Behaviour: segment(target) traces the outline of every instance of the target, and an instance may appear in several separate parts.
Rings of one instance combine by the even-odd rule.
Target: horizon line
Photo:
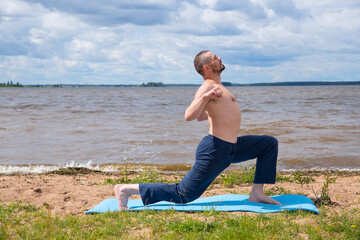
[[[222,84],[230,86],[279,86],[294,85],[292,86],[299,85],[354,85],[360,85],[360,81],[297,81],[271,82],[249,83],[236,83],[225,81]],[[74,83],[47,83],[43,84],[21,84],[25,87],[42,86],[56,86],[60,87],[65,86],[79,86],[83,87],[90,86],[137,86],[145,85],[143,83],[137,84],[139,83],[133,84],[114,84],[106,83],[102,84]],[[198,83],[173,83],[151,82],[147,82],[146,84],[151,83],[158,83],[163,84],[163,87],[170,86],[198,86],[202,84]]]

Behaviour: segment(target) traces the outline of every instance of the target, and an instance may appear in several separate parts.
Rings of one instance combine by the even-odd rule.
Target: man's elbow
[[[191,115],[189,115],[185,114],[185,119],[186,121],[190,121],[194,120]]]
[[[195,114],[191,114],[193,113],[187,109],[185,112],[185,115],[184,116],[186,121],[191,121],[195,119],[193,115]]]

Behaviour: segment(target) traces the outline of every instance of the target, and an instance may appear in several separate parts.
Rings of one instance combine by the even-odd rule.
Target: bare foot
[[[253,184],[252,190],[249,198],[248,201],[253,202],[263,203],[277,205],[282,205],[281,203],[265,195],[263,190],[264,186],[264,184]]]
[[[137,184],[119,184],[115,186],[114,189],[119,206],[119,211],[129,209],[127,206],[128,200],[130,196],[135,194],[139,194],[139,185]]]
[[[254,202],[270,204],[277,205],[282,205],[281,203],[269,197],[264,194],[259,194],[251,193],[251,194],[248,200],[250,202]]]

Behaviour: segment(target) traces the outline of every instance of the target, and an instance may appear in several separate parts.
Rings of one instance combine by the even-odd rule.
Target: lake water
[[[193,164],[196,146],[208,131],[207,122],[185,122],[184,117],[185,110],[192,100],[197,87],[176,87],[154,88],[124,87],[86,87],[82,88],[0,88],[0,172],[7,173],[19,171],[30,171],[61,166],[90,166],[99,165],[104,168],[110,164],[155,164],[160,165]],[[238,135],[257,134],[274,135],[279,141],[279,152],[278,169],[343,169],[360,170],[360,86],[318,86],[290,87],[229,87],[230,91],[235,95],[242,111],[242,124]]]

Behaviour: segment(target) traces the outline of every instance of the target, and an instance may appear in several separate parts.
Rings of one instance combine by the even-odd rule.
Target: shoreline
[[[132,171],[142,171],[150,169],[157,169],[157,170],[170,173],[175,172],[186,172],[190,170],[193,164],[150,164],[134,163],[136,164],[124,163],[119,164],[115,163],[99,164],[93,164],[90,160],[90,162],[84,164],[80,164],[70,163],[62,165],[48,164],[40,164],[18,165],[0,165],[0,176],[5,175],[17,175],[15,174],[30,175],[43,174],[49,172],[59,170],[59,169],[84,168],[91,170],[100,171],[106,173],[115,173],[124,169],[128,169]],[[311,169],[302,168],[284,169],[278,168],[278,172],[293,172],[297,171],[308,172],[351,172],[360,173],[360,168],[340,168],[342,169],[334,168],[335,169],[327,168],[309,168]],[[225,171],[240,169],[250,167],[254,165],[250,163],[246,163],[244,164],[235,164],[228,167]]]

